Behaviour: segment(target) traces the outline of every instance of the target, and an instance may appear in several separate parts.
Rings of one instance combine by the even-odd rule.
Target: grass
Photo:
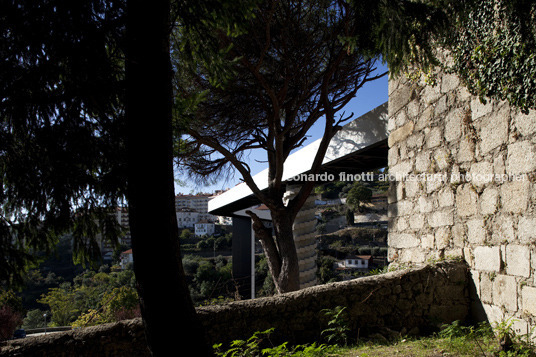
[[[418,339],[403,339],[397,342],[390,344],[383,344],[369,343],[363,344],[357,347],[342,348],[334,352],[330,356],[355,357],[375,357],[394,356],[405,357],[452,356],[471,357],[496,356],[497,347],[492,344],[487,344],[485,340],[475,341],[471,341],[456,339],[433,337],[427,337]]]
[[[335,345],[323,344],[304,345],[289,347],[287,343],[269,348],[260,348],[260,342],[268,340],[273,329],[255,333],[248,341],[237,340],[233,342],[228,350],[222,350],[220,345],[216,345],[217,356],[224,357],[256,357],[260,356],[281,357],[333,357],[337,356],[346,357],[382,357],[386,356],[413,357],[442,357],[449,356],[472,357],[536,357],[535,342],[528,337],[533,331],[525,336],[518,336],[514,334],[512,327],[513,320],[507,320],[497,325],[492,329],[488,323],[467,326],[457,321],[449,325],[444,325],[439,333],[425,337],[399,337],[392,340],[385,339],[361,341],[356,345],[348,347],[339,347]],[[331,313],[330,329],[326,330],[328,336],[334,338],[339,336],[338,342],[347,342],[346,336],[347,330],[337,329],[345,324],[343,317],[344,307]]]
[[[457,321],[450,325],[445,325],[440,333],[428,337],[412,338],[403,338],[391,343],[381,343],[367,342],[361,343],[357,346],[338,349],[330,356],[355,357],[378,357],[382,356],[419,357],[457,356],[464,357],[504,357],[517,356],[532,357],[536,356],[535,344],[526,336],[516,336],[511,328],[512,323],[507,321],[498,325],[492,329],[489,324],[481,324],[474,326],[464,326]],[[504,347],[505,341],[508,348],[501,348],[501,342]]]

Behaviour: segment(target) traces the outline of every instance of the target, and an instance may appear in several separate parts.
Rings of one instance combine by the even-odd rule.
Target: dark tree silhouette
[[[1,248],[0,279],[3,285],[12,285],[22,280],[25,270],[36,261],[35,253],[52,251],[59,235],[69,232],[73,235],[75,257],[79,260],[91,260],[100,257],[98,234],[103,233],[107,239],[117,242],[118,226],[110,211],[126,200],[129,204],[136,277],[149,347],[154,355],[168,355],[170,348],[193,349],[200,355],[211,355],[186,286],[180,257],[174,209],[171,112],[172,99],[169,42],[172,21],[169,1],[150,3],[146,1],[80,1],[51,0],[47,1],[3,1],[0,10],[0,52],[3,59],[0,64],[0,172],[3,188],[0,192],[0,244]],[[187,13],[187,2],[174,9],[174,15]]]

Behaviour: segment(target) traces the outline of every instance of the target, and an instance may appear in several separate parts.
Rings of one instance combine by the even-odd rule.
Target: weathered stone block
[[[418,201],[419,211],[422,213],[427,213],[432,212],[432,211],[434,207],[432,198],[425,196],[421,196]]]
[[[482,215],[487,215],[496,213],[498,203],[499,193],[497,189],[492,187],[487,187],[489,188],[485,188],[481,195],[479,200],[480,206],[480,211]]]
[[[476,125],[479,129],[480,149],[483,154],[485,154],[507,142],[508,138],[509,112],[508,106],[504,105],[499,110],[481,119],[481,122]]]
[[[458,152],[457,157],[458,162],[462,163],[463,162],[472,161],[474,158],[475,149],[475,145],[473,141],[469,138],[465,137],[460,140]]]
[[[425,221],[425,216],[422,214],[414,214],[410,216],[409,220],[409,224],[412,229],[422,229],[424,225]]]
[[[504,321],[505,316],[503,311],[500,307],[493,305],[487,304],[483,304],[483,307],[486,314],[489,322],[490,324],[499,323],[503,321]]]
[[[506,247],[506,273],[510,275],[529,277],[531,269],[530,258],[530,247],[522,245],[511,245],[511,244]]]
[[[453,210],[445,210],[443,211],[436,211],[430,214],[428,221],[430,226],[433,227],[449,226],[453,225],[454,219],[454,217]]]
[[[523,136],[528,136],[536,133],[536,110],[532,110],[526,115],[520,112],[516,112],[514,116],[514,122],[517,129]]]
[[[469,266],[474,268],[475,267],[474,256],[474,251],[472,247],[467,247],[467,246],[463,248],[463,256],[468,265]]]
[[[438,148],[433,154],[433,158],[435,163],[440,170],[445,170],[449,167],[451,162],[451,158],[449,153],[446,149],[442,148]]]
[[[511,182],[503,183],[501,186],[501,200],[502,208],[505,212],[512,213],[522,213],[526,211],[530,196],[529,191],[529,181],[513,181]]]
[[[489,273],[484,273],[480,274],[480,298],[482,302],[487,303],[492,303],[493,289],[493,284],[490,278]]]
[[[407,197],[411,198],[416,196],[422,192],[421,186],[421,182],[417,180],[407,180],[405,183],[405,189],[406,197]]]
[[[472,120],[475,120],[485,115],[490,113],[493,109],[493,102],[488,100],[486,104],[485,104],[481,102],[479,98],[472,98],[470,105],[471,109],[472,116]]]
[[[425,262],[426,258],[426,257],[423,251],[420,247],[413,247],[411,248],[405,248],[400,251],[400,260],[404,262],[408,262],[412,264],[417,264]]]
[[[471,279],[475,289],[477,296],[479,297],[481,296],[480,283],[480,275],[481,275],[479,271],[472,269],[469,271],[470,275],[470,279]]]
[[[402,249],[415,247],[419,246],[420,241],[416,236],[412,234],[402,233],[391,233],[388,237],[388,243],[390,247]]]
[[[412,97],[414,92],[413,88],[405,86],[403,86],[392,92],[389,98],[389,115],[392,116],[398,112],[402,108],[408,104]]]
[[[519,240],[523,243],[528,244],[534,243],[536,239],[536,217],[532,216],[521,216],[519,219],[517,233],[518,231],[518,236]]]
[[[462,217],[472,216],[477,213],[477,201],[478,195],[473,189],[470,184],[465,184],[457,187],[456,198],[456,206],[458,215]]]
[[[402,110],[398,112],[395,117],[395,128],[397,128],[403,126],[408,121],[408,117],[405,110]]]
[[[457,75],[453,74],[445,74],[442,76],[441,83],[441,91],[442,93],[446,93],[455,89],[459,86],[459,79]]]
[[[524,286],[521,291],[522,301],[523,311],[534,316],[536,316],[536,287]]]
[[[474,248],[474,255],[475,269],[483,271],[493,271],[497,272],[500,271],[501,265],[501,257],[500,248],[497,246],[488,247],[486,246],[478,246]]]
[[[389,167],[391,167],[397,164],[399,160],[399,152],[397,147],[393,147],[388,150],[388,163]]]
[[[413,213],[413,202],[409,200],[402,200],[396,203],[398,214],[399,216],[412,215]]]
[[[470,101],[468,100],[470,100],[472,96],[465,86],[459,86],[457,90],[456,96],[456,100],[460,102]]]
[[[445,257],[460,258],[460,259],[463,258],[464,254],[463,249],[461,248],[449,246],[446,250],[445,248],[444,255]]]
[[[430,106],[431,107],[426,107],[420,115],[416,122],[415,129],[415,130],[420,131],[428,127],[434,115],[434,108]]]
[[[434,114],[436,117],[440,116],[445,112],[448,110],[448,97],[447,95],[443,95],[435,104],[434,109]]]
[[[390,132],[391,132],[397,128],[396,119],[396,117],[392,117],[390,116],[388,120],[387,127],[387,131]]]
[[[415,169],[416,173],[424,173],[428,172],[431,164],[430,155],[431,154],[427,151],[421,151],[421,152],[417,154],[415,161]]]
[[[492,229],[492,242],[490,243],[497,244],[502,244],[506,242],[513,241],[515,238],[514,225],[513,218],[508,215],[496,215],[492,223],[493,224]]]
[[[408,148],[417,148],[417,149],[421,148],[424,142],[424,134],[420,133],[415,133],[414,131],[414,134],[410,136],[406,139],[406,144]]]
[[[441,91],[439,86],[433,86],[427,85],[422,92],[422,100],[427,104],[431,104],[437,101],[442,95]]]
[[[440,207],[449,207],[454,205],[454,194],[451,188],[449,187],[445,187],[445,188],[438,192],[438,202]]]
[[[493,182],[494,178],[494,174],[493,167],[491,163],[486,161],[481,161],[483,162],[478,162],[471,165],[470,173],[471,181],[476,187],[481,187],[487,185],[492,182]]]
[[[519,336],[521,336],[525,335],[529,332],[528,325],[527,321],[516,319],[515,318],[512,322],[512,326],[511,327],[514,332]]]
[[[432,234],[426,234],[421,237],[421,244],[422,248],[427,249],[433,249],[435,244],[434,239],[434,235]]]
[[[536,250],[535,248],[531,248],[531,273],[532,277],[535,277],[536,275]],[[535,282],[536,284],[536,281]]]
[[[434,127],[436,128],[431,129],[429,133],[426,136],[426,147],[429,148],[433,148],[439,146],[441,143],[442,138],[441,129],[438,127]]]
[[[497,175],[502,175],[506,173],[506,168],[504,156],[503,154],[498,154],[494,159],[493,163],[494,173]]]
[[[388,143],[389,147],[391,147],[395,144],[404,140],[410,135],[413,133],[414,125],[415,124],[411,121],[410,121],[406,123],[406,124],[395,130],[389,134]]]
[[[467,236],[466,232],[465,225],[461,223],[456,223],[452,228],[452,239],[455,247],[463,248],[465,247],[466,237]]]
[[[414,100],[412,100],[406,107],[407,114],[410,119],[412,120],[418,117],[418,116],[420,112],[420,101],[416,99]]]
[[[450,244],[450,227],[440,227],[436,230],[435,235],[435,239],[436,249],[440,249],[439,250],[447,248]]]
[[[402,160],[406,160],[412,158],[413,158],[414,155],[412,150],[408,150],[408,148],[405,140],[398,144],[399,146],[399,151],[400,159]]]
[[[483,245],[486,240],[486,232],[483,219],[473,219],[468,221],[467,222],[467,229],[468,227],[467,236],[468,242],[475,245]]]
[[[399,181],[401,182],[397,182],[395,193],[396,195],[396,202],[404,200],[406,198],[405,191],[405,182]]]
[[[394,176],[397,180],[402,179],[410,173],[413,167],[413,163],[409,160],[406,160],[401,162],[390,168],[389,173]]]
[[[535,146],[529,141],[521,141],[508,145],[508,154],[506,164],[506,170],[507,174],[519,174],[533,172],[536,168],[536,153]]]
[[[517,311],[518,307],[518,302],[517,285],[515,277],[506,275],[497,275],[493,282],[493,303],[498,306],[504,306],[508,310],[512,312]]]
[[[463,108],[459,108],[452,111],[446,116],[445,121],[445,125],[444,136],[447,142],[451,142],[459,139],[461,135],[462,131],[462,126],[463,118],[465,114],[465,110]]]
[[[406,230],[409,226],[407,217],[400,217],[396,220],[397,224],[397,228],[398,232],[402,232]]]
[[[439,175],[438,176],[434,175],[430,175],[430,176],[426,181],[426,194],[430,194],[440,189],[444,185],[443,181]]]

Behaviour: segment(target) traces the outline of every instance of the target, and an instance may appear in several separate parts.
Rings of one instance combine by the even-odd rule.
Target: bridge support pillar
[[[316,226],[315,207],[315,197],[311,194],[298,214],[295,220],[293,227],[294,239],[298,255],[300,276],[300,289],[316,285],[317,283],[316,275],[317,269],[317,254],[316,249],[317,243],[315,227]],[[300,185],[289,185],[285,194],[285,199],[290,199],[298,193]]]
[[[238,293],[241,297],[246,299],[251,297],[251,277],[252,273],[251,260],[251,252],[252,246],[251,242],[252,232],[251,218],[236,216],[233,219],[232,258],[233,277],[237,285]]]

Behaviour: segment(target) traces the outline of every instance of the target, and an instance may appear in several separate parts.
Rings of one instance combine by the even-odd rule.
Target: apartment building
[[[208,213],[208,202],[212,196],[212,194],[204,193],[193,195],[186,195],[180,194],[176,196],[175,200],[176,206],[176,210],[178,211],[182,209],[188,209],[196,212],[203,213]]]
[[[117,207],[113,213],[112,213],[122,229],[123,229],[123,234],[119,238],[119,244],[127,247],[131,247],[131,243],[132,241],[130,231],[129,218],[128,209],[125,207]],[[101,255],[104,261],[112,261],[113,257],[114,248],[109,241],[103,240],[101,235],[100,240]]]
[[[180,194],[175,197],[178,228],[194,228],[195,223],[200,221],[217,222],[219,217],[209,214],[208,213],[208,202],[214,195],[207,193],[200,193],[193,195],[188,195]]]

